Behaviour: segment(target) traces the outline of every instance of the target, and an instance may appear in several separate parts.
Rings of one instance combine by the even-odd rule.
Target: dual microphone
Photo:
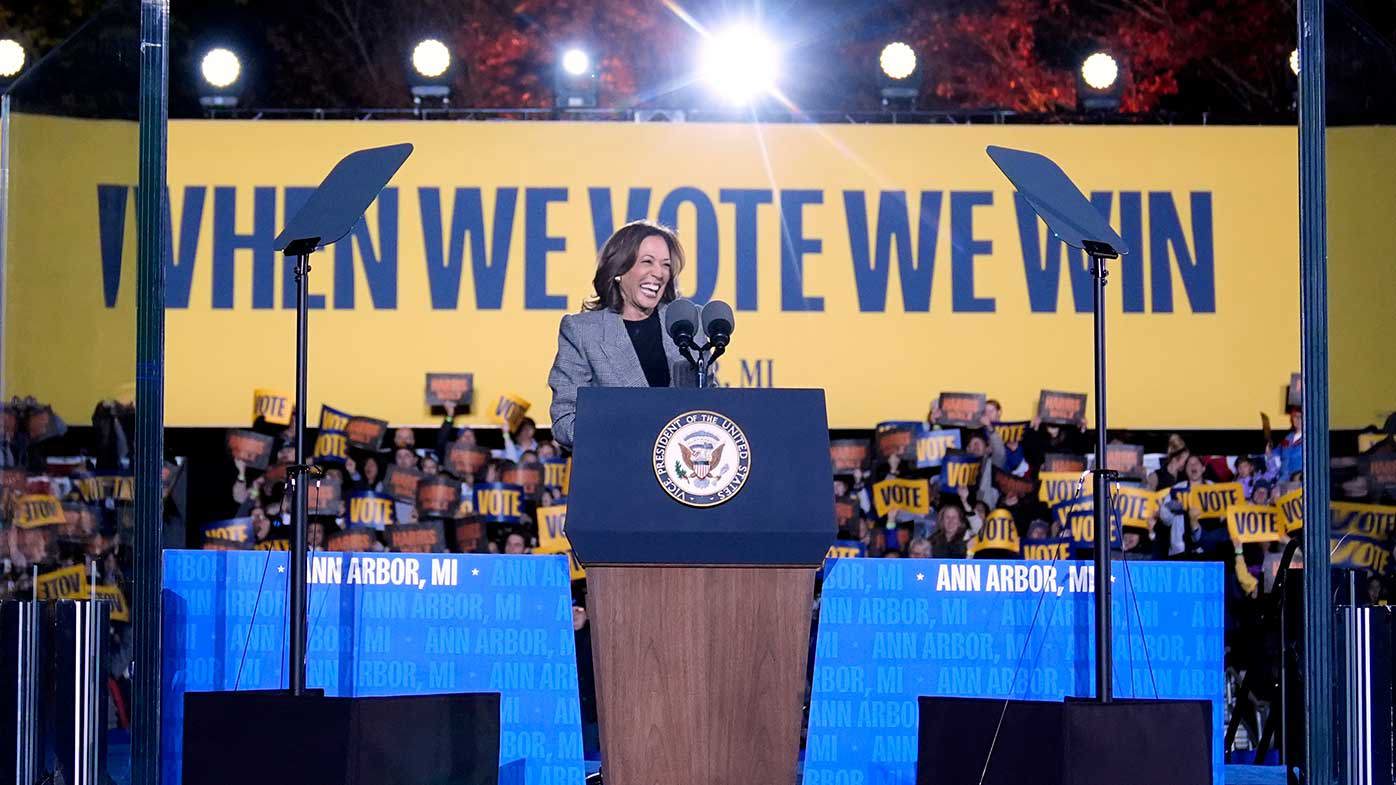
[[[665,316],[665,329],[685,358],[695,367],[699,387],[707,387],[709,368],[730,343],[735,321],[731,306],[719,300],[710,301],[700,309],[695,303],[687,299],[678,299],[668,305]],[[702,346],[698,346],[695,341],[700,324],[708,342]],[[692,356],[695,350],[698,354],[697,359]]]

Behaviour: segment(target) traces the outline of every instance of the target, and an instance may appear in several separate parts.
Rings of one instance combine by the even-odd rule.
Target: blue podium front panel
[[[469,692],[501,693],[500,763],[527,762],[528,784],[582,783],[584,768],[567,556],[443,555],[322,553],[309,557],[308,685],[332,696],[371,696]],[[165,551],[164,590],[162,737],[163,783],[180,785],[184,692],[287,689],[287,553],[283,551]],[[257,754],[251,750],[228,750],[229,755]]]
[[[1094,694],[1093,566],[1087,562],[879,559],[829,560],[821,597],[803,785],[912,785],[916,782],[918,695],[1054,700]],[[1213,702],[1213,782],[1223,783],[1223,565],[1219,563],[1115,562],[1113,566],[1114,688],[1116,697],[1206,699]]]

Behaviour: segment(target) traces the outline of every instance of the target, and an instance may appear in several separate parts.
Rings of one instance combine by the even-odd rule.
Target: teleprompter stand
[[[367,209],[412,152],[410,143],[356,151],[338,162],[276,239],[275,249],[296,260],[294,269],[297,287],[296,354],[296,397],[293,418],[295,437],[295,464],[287,474],[293,486],[292,538],[289,559],[289,683],[291,694],[300,697],[305,690],[306,628],[306,567],[307,490],[304,480],[307,472],[305,431],[307,400],[308,334],[308,283],[310,254],[343,238],[362,217]]]
[[[325,696],[306,687],[307,597],[306,575],[307,475],[306,425],[307,393],[308,280],[310,254],[345,237],[412,152],[410,143],[356,151],[338,162],[278,237],[274,247],[293,259],[297,287],[295,439],[295,464],[287,474],[294,485],[289,579],[289,691],[187,693],[185,703],[183,781],[185,785],[282,785],[452,782],[464,785],[493,785],[498,779],[499,733],[499,697],[498,693],[399,696],[370,698]]]
[[[1096,448],[1094,469],[1094,527],[1095,697],[1061,702],[920,697],[917,785],[996,785],[1029,781],[1067,785],[1114,785],[1121,783],[1184,785],[1208,785],[1212,782],[1210,706],[1207,701],[1115,700],[1113,696],[1110,546],[1111,484],[1117,478],[1106,465],[1107,417],[1104,292],[1108,274],[1106,262],[1129,252],[1127,245],[1055,162],[1039,154],[990,145],[987,154],[1015,186],[1018,193],[1064,243],[1088,253],[1094,286],[1094,359]]]

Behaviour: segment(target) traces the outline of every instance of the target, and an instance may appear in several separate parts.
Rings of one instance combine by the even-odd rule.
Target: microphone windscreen
[[[697,333],[700,317],[699,308],[689,299],[678,299],[668,305],[665,315],[665,330],[672,338],[678,333],[682,333],[691,337]]]
[[[731,306],[721,300],[712,300],[705,305],[702,310],[702,322],[704,333],[709,336],[718,335],[730,335],[733,331],[735,324],[733,312]]]

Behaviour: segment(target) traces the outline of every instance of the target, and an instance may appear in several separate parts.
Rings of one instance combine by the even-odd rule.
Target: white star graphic
[[[284,573],[285,571],[285,566],[278,566],[278,573]]]
[[[472,576],[477,576],[480,574],[480,570],[477,568],[473,568],[471,571]]]
[[[916,580],[919,581],[923,581],[925,576],[924,573],[918,572],[916,575]]]

